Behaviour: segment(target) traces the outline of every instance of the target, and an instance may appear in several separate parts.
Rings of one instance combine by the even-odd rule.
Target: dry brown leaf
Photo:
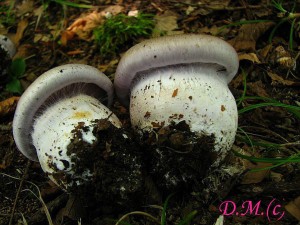
[[[200,34],[201,33],[210,34],[214,36],[215,36],[221,32],[224,33],[224,31],[228,31],[229,30],[225,28],[221,30],[220,29],[220,28],[215,25],[213,25],[213,26],[209,28],[206,26],[199,29]]]
[[[260,22],[262,23],[250,24],[246,24],[242,25],[237,36],[229,41],[230,44],[238,51],[249,51],[254,52],[255,50],[256,42],[258,38],[274,25],[274,22]]]
[[[246,173],[245,173],[242,179],[241,184],[247,184],[258,183],[260,182],[270,174],[270,170],[268,169],[264,169],[256,172],[252,172],[250,171]],[[260,169],[268,167],[273,165],[270,163],[266,163],[262,162],[254,163],[250,162],[249,160],[238,157],[235,160],[242,164],[242,170],[244,171],[256,169]],[[260,157],[256,151],[255,154],[251,154],[252,150],[249,146],[246,145],[242,148],[236,147],[238,146],[233,145],[233,149],[243,155],[249,156]]]
[[[299,221],[300,221],[300,196],[299,196],[292,201],[288,203],[285,207],[286,210],[294,217]]]
[[[69,40],[73,39],[76,35],[80,39],[89,41],[92,37],[92,31],[103,23],[107,15],[116,15],[120,13],[125,8],[123,7],[118,5],[114,5],[106,8],[102,11],[100,12],[94,11],[87,14],[85,13],[83,14],[70,25],[66,30],[62,32],[61,39],[61,41],[62,45],[66,45],[68,40]]]
[[[101,13],[96,12],[98,11],[94,11],[90,13],[89,14],[79,18],[74,21],[71,26],[68,27],[66,31],[62,34],[62,38],[68,40],[72,39],[75,35],[75,34],[81,39],[85,40],[89,40],[91,37],[91,33],[93,29],[102,24],[104,19]],[[62,40],[62,44],[66,44],[65,41]]]
[[[217,0],[200,0],[202,1],[198,1],[199,9],[195,10],[198,12],[196,13],[204,16],[209,14],[213,12],[215,11],[213,10],[218,10],[223,9],[227,7],[231,1],[232,0],[221,0],[223,1]]]
[[[15,109],[18,101],[19,99],[19,97],[13,97],[9,98],[1,102],[0,103],[0,117],[2,117],[11,113],[14,112]]]
[[[263,48],[258,51],[260,56],[263,58],[266,58],[267,57],[269,53],[272,48],[272,45],[270,44],[268,45],[267,45]]]
[[[270,173],[270,178],[271,180],[276,182],[280,182],[284,180],[284,175],[283,174],[272,171]]]
[[[177,18],[178,20],[178,14],[175,13],[175,12],[168,10],[163,13],[163,14],[155,16],[156,24],[152,36],[155,37],[161,36],[161,33],[163,33],[167,35],[171,35],[176,34],[183,33],[183,31],[173,31],[177,29],[178,29]]]
[[[28,25],[28,21],[25,19],[23,19],[18,23],[17,30],[16,34],[15,34],[10,37],[13,43],[18,47],[23,36],[23,34]]]
[[[240,61],[243,60],[251,61],[252,63],[256,63],[260,64],[261,63],[256,54],[254,53],[246,53],[242,54],[239,54],[238,56]]]
[[[256,95],[262,97],[269,97],[269,96],[265,89],[265,86],[261,80],[254,82],[248,82],[247,85],[249,91],[254,95]]]
[[[28,51],[31,47],[32,49],[32,45],[28,44],[22,44],[18,47],[17,52],[14,56],[14,58],[27,58],[29,55],[29,51]]]
[[[24,0],[26,1],[22,1],[20,5],[16,6],[17,11],[16,12],[17,16],[19,17],[27,13],[29,13],[33,11],[34,7],[34,1],[32,0]]]
[[[286,80],[280,76],[276,74],[271,72],[267,72],[268,76],[272,79],[271,85],[275,86],[278,85],[295,86],[296,86],[300,85],[300,82],[293,82],[295,81]]]
[[[241,184],[248,184],[259,183],[269,175],[270,171],[269,169],[266,169],[255,172],[248,172],[244,175],[242,179]],[[273,165],[271,163],[267,163],[259,162],[255,164],[249,161],[246,161],[245,164],[246,169],[260,169],[268,167]]]

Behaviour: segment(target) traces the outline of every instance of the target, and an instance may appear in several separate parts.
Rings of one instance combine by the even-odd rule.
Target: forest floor
[[[174,224],[243,225],[265,224],[288,225],[299,224],[300,218],[300,72],[300,4],[294,1],[244,0],[235,1],[227,0],[200,1],[186,0],[181,1],[169,0],[142,1],[136,0],[94,0],[79,1],[52,0],[36,1],[32,0],[16,1],[1,0],[0,9],[0,33],[11,38],[17,47],[17,52],[13,59],[23,58],[26,65],[19,74],[0,75],[0,225],[9,224],[134,224]],[[149,176],[143,177],[143,192],[120,204],[113,204],[114,196],[99,195],[100,200],[93,202],[93,198],[84,192],[75,195],[64,192],[52,182],[42,170],[38,162],[31,162],[19,152],[14,142],[12,131],[12,121],[19,96],[39,75],[56,66],[72,63],[86,64],[96,67],[104,73],[113,81],[117,65],[123,53],[135,44],[147,39],[163,35],[173,35],[182,33],[205,34],[219,37],[230,43],[238,53],[240,64],[239,71],[229,85],[231,91],[236,99],[239,111],[238,130],[232,150],[224,162],[224,168],[237,169],[226,174],[217,170],[208,175],[211,180],[217,180],[215,186],[203,177],[191,185],[172,190],[164,189],[155,178]],[[127,15],[150,14],[146,19],[146,25],[140,25],[137,31],[121,37],[114,29],[104,36],[110,40],[106,49],[98,36],[97,43],[93,30],[104,25],[107,20],[121,14]],[[115,99],[112,110],[128,128],[129,135],[136,135],[130,131],[129,111]],[[200,155],[189,155],[181,166],[185,167]],[[122,170],[119,174],[108,174],[110,179],[127,175]],[[109,131],[116,135],[114,141],[120,141],[117,131]],[[171,152],[168,157],[178,157],[178,152]],[[143,148],[135,148],[140,153]]]

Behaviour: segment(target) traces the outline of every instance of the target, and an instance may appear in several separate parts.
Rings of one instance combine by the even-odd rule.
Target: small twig
[[[27,164],[25,170],[19,185],[16,195],[13,206],[10,219],[9,221],[9,225],[12,225],[13,221],[14,215],[16,208],[17,203],[19,195],[21,191],[25,178],[27,175],[31,161],[29,160],[28,159]]]

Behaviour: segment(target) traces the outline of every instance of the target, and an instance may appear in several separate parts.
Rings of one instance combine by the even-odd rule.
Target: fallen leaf
[[[249,160],[238,157],[235,159],[242,164],[243,171],[249,171],[245,173],[240,183],[243,184],[247,184],[258,183],[260,182],[267,177],[270,173],[270,169],[264,169],[262,168],[265,168],[273,165],[274,164],[261,162],[253,163]],[[257,152],[253,153],[249,153],[253,151],[252,150],[249,146],[246,145],[242,148],[236,147],[238,146],[233,145],[233,149],[243,155],[249,156],[260,157],[260,156]],[[258,170],[256,169],[261,169],[263,170],[261,170],[254,172],[250,171],[251,170]]]
[[[21,4],[16,6],[16,13],[18,17],[20,17],[25,14],[28,13],[32,12],[34,8],[34,1],[32,0],[25,0],[21,2]]]
[[[261,80],[254,82],[248,82],[247,84],[248,90],[252,95],[256,95],[262,97],[269,97],[268,93],[266,91],[265,86]]]
[[[261,63],[256,54],[254,53],[246,53],[242,54],[239,54],[238,57],[240,61],[243,60],[252,61],[250,62],[259,64]]]
[[[49,34],[43,34],[37,33],[34,35],[33,42],[36,43],[40,41],[45,42],[51,41],[50,40],[51,38]]]
[[[241,51],[249,51],[254,52],[256,48],[256,42],[261,35],[262,35],[270,28],[276,24],[273,22],[259,22],[261,23],[249,24],[243,24],[239,30],[238,35],[234,38],[228,41],[238,52]]]
[[[271,49],[272,49],[272,45],[270,44],[268,45],[267,45],[263,48],[259,50],[258,51],[260,56],[265,59],[268,55]]]
[[[258,183],[262,181],[264,179],[270,174],[270,170],[268,169],[264,169],[256,172],[252,172],[250,171],[245,174],[242,179],[241,184],[249,184]],[[259,162],[255,163],[255,164],[247,160],[245,163],[245,168],[248,169],[252,170],[253,169],[260,169],[268,167],[273,165],[271,163],[267,163]]]
[[[158,15],[157,15],[153,18],[156,20],[156,24],[152,36],[155,37],[161,36],[161,34],[169,35],[180,34],[178,33],[183,33],[183,31],[173,31],[179,28],[177,22],[178,16],[175,12],[168,10],[163,13],[164,14]]]
[[[300,82],[296,82],[288,80],[286,80],[280,76],[276,74],[271,72],[267,72],[268,76],[272,79],[271,85],[275,86],[279,85],[294,86],[299,86],[300,84]]]
[[[25,19],[23,19],[18,23],[17,30],[16,34],[15,34],[10,37],[13,43],[18,47],[23,36],[23,34],[28,25],[28,21]]]
[[[272,171],[271,170],[270,176],[271,180],[277,182],[283,181],[284,177],[282,174]]]
[[[285,208],[287,211],[288,212],[299,221],[300,221],[300,196],[299,196],[293,200],[286,205]]]
[[[272,53],[272,55],[271,60],[275,61],[277,63],[287,69],[293,69],[296,65],[296,61],[292,58],[290,53],[286,50],[285,49],[284,47],[280,45],[281,46],[277,46]]]
[[[91,13],[83,15],[79,18],[74,21],[67,29],[67,30],[62,33],[62,35],[61,39],[62,45],[66,45],[68,40],[74,39],[75,35],[84,40],[88,40],[91,38],[92,32],[93,29],[102,24],[104,19],[102,14],[96,11],[91,12]]]
[[[67,41],[72,40],[75,36],[79,38],[80,39],[85,40],[87,41],[92,39],[92,31],[97,27],[103,24],[103,23],[108,15],[116,15],[120,13],[125,8],[122,6],[116,5],[114,6],[110,6],[106,8],[102,11],[100,12],[94,11],[87,14],[85,13],[83,14],[70,25],[66,30],[62,32],[61,38],[61,42],[64,47],[67,43]]]
[[[199,29],[200,34],[201,33],[210,34],[214,36],[215,36],[221,32],[224,33],[226,31],[227,31],[229,30],[225,28],[221,30],[220,28],[215,25],[213,25],[213,26],[209,28],[206,26]]]
[[[18,101],[19,99],[19,97],[14,97],[16,96],[12,97],[0,102],[0,117],[2,117],[14,112]]]
[[[26,58],[28,57],[30,53],[29,54],[29,49],[33,47],[32,45],[28,44],[22,44],[18,47],[17,52],[14,56],[14,59],[22,58]]]

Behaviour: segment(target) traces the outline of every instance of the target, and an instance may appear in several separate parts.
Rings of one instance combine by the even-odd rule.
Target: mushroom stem
[[[81,140],[91,145],[97,140],[93,133],[93,129],[96,123],[95,120],[106,119],[116,127],[120,128],[121,124],[117,117],[105,106],[100,103],[100,101],[90,96],[81,94],[70,98],[66,98],[56,103],[45,110],[40,116],[36,118],[33,125],[32,142],[36,149],[38,158],[42,168],[54,182],[58,182],[51,176],[59,171],[69,175],[73,175],[74,162],[72,162],[71,157],[73,153],[66,151],[71,142],[76,139]],[[91,174],[90,171],[85,171],[80,178],[86,181]],[[77,133],[76,130],[80,130],[80,137],[76,137]],[[67,186],[60,180],[60,185]]]
[[[233,96],[227,86],[226,76],[222,75],[223,71],[218,71],[219,66],[210,64],[195,64],[193,65],[183,65],[157,69],[139,74],[139,77],[135,80],[131,90],[130,108],[131,116],[131,121],[134,128],[148,131],[154,128],[158,128],[169,125],[172,121],[176,123],[184,120],[190,127],[190,130],[199,136],[204,135],[214,135],[215,141],[214,150],[227,152],[233,144],[237,127],[237,107]],[[141,101],[143,104],[141,108]]]

